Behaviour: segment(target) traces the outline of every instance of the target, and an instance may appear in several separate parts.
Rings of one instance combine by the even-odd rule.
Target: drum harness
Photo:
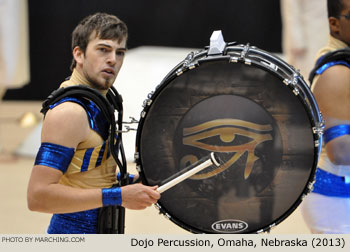
[[[127,172],[127,164],[122,139],[122,130],[123,110],[122,97],[113,86],[108,91],[106,97],[97,91],[85,85],[75,85],[54,90],[43,103],[41,111],[39,111],[45,115],[51,105],[66,97],[82,98],[90,100],[100,109],[110,125],[109,140],[109,149],[119,168],[120,172],[120,179],[117,184],[113,185],[115,187],[120,187],[129,184],[129,175]],[[105,234],[123,234],[125,229],[125,208],[121,206],[108,206],[100,208],[98,216],[98,233]],[[117,110],[118,114],[117,122],[115,119],[115,110]]]

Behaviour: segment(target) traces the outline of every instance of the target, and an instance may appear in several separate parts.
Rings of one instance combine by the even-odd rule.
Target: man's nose
[[[108,56],[107,63],[110,65],[115,65],[117,61],[117,55],[114,53],[110,53]]]

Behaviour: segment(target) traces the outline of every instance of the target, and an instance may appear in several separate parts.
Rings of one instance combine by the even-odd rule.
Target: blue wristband
[[[121,189],[120,187],[115,187],[111,188],[103,188],[102,191],[102,200],[103,206],[120,205],[122,204],[122,200]]]

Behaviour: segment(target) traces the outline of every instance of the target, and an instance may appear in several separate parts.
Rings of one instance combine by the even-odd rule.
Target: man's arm
[[[346,125],[343,127],[350,127],[350,72],[349,68],[341,65],[337,65],[329,68],[318,79],[313,91],[321,112],[325,121],[325,130],[341,125]],[[339,165],[350,165],[350,135],[346,134],[335,138],[326,143],[327,154],[332,163]],[[325,137],[327,140],[327,132]]]
[[[62,175],[61,171],[45,166],[35,166],[33,169],[28,188],[28,206],[30,210],[49,213],[65,213],[82,211],[102,207],[102,194],[101,189],[80,189],[58,184],[59,179]],[[121,188],[122,200],[122,206],[130,209],[139,210],[143,209],[157,202],[160,196],[160,195],[156,190],[157,186],[150,187],[139,184],[134,184],[132,185],[128,185]]]
[[[102,189],[82,189],[66,186],[58,183],[63,173],[61,170],[43,165],[34,165],[28,187],[27,197],[28,203],[29,210],[51,213],[62,213],[82,211],[95,208],[102,207]],[[49,111],[46,115],[42,131],[42,142],[50,143],[75,149],[79,143],[87,139],[90,131],[90,128],[85,110],[78,104],[66,102]],[[155,191],[155,187],[149,187],[139,184],[122,187],[121,191],[122,197],[122,205],[128,208],[137,209],[142,209],[156,202],[160,197],[159,193]]]

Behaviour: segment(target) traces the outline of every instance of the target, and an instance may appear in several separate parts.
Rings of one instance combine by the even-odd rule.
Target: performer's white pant
[[[304,200],[301,205],[301,210],[305,221],[312,233],[337,234],[350,234],[350,198],[330,197],[323,195],[315,193],[310,193]]]

